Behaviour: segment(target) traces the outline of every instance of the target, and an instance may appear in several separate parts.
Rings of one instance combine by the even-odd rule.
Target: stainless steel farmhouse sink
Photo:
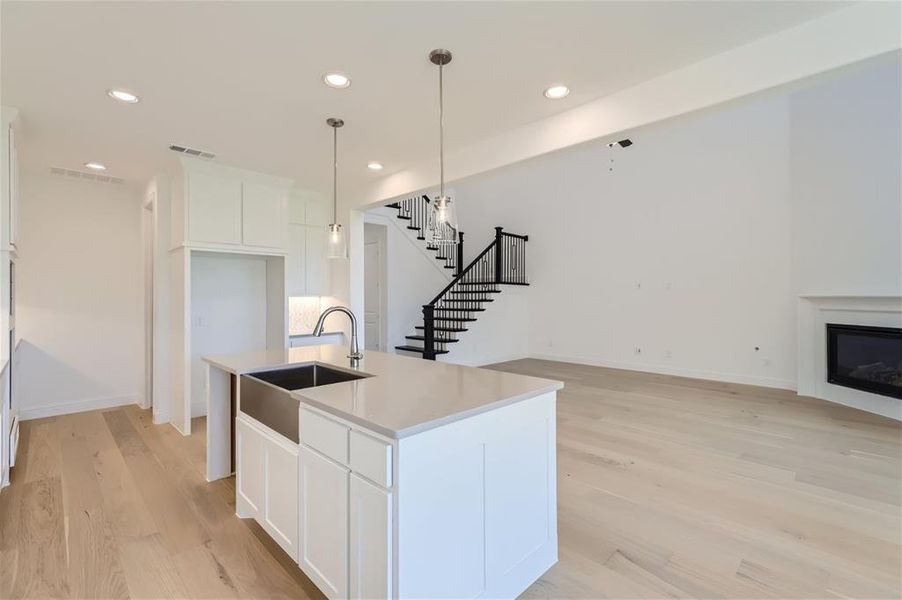
[[[240,379],[240,411],[293,441],[298,443],[298,401],[291,397],[290,391],[333,384],[365,378],[367,375],[335,369],[318,364],[306,364],[298,366],[263,371],[242,375]]]

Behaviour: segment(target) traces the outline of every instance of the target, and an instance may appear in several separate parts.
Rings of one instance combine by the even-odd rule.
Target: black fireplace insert
[[[827,324],[827,378],[830,383],[896,398],[902,399],[902,328],[861,326],[841,324]]]

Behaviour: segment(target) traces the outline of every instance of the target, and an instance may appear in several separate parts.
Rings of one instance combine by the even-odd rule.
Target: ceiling
[[[141,184],[176,160],[167,147],[173,143],[213,152],[221,162],[296,179],[304,188],[331,189],[331,132],[324,119],[340,115],[347,124],[340,132],[341,186],[357,188],[437,152],[437,72],[426,56],[435,46],[453,50],[454,60],[446,69],[446,144],[451,150],[563,111],[848,5],[840,2],[380,2],[3,2],[0,9],[0,101],[19,109],[23,124],[21,162],[26,169],[75,168],[92,159],[108,165],[108,174]],[[321,84],[322,74],[335,69],[351,76],[353,85],[336,91]],[[129,88],[142,98],[138,105],[123,105],[108,98],[107,88]],[[564,100],[548,101],[541,92],[557,81],[568,84],[573,92]],[[383,161],[386,170],[377,175],[365,169],[369,160]]]

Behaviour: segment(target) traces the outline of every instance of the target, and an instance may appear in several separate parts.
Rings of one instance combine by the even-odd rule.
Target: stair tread
[[[449,294],[462,295],[490,294],[495,293],[501,293],[501,290],[495,289],[490,290],[483,290],[461,291],[452,291],[448,292]]]
[[[442,307],[436,306],[435,309],[436,312],[482,312],[487,309],[481,308],[456,308]]]
[[[465,328],[454,328],[438,327],[434,327],[433,330],[437,332],[459,333],[469,331]],[[415,329],[424,330],[426,326],[415,326]]]
[[[474,322],[478,319],[472,318],[450,317],[442,317],[436,316],[435,319],[436,321],[451,322]]]
[[[411,218],[410,216],[398,215],[397,218],[400,219],[407,220],[411,220]]]
[[[490,302],[494,302],[494,299],[490,298],[474,299],[462,299],[448,298],[443,300],[440,302],[463,303],[475,303]]]
[[[424,348],[410,345],[401,345],[399,346],[395,346],[395,349],[404,351],[422,353],[426,352]],[[446,354],[450,351],[436,349],[435,354]]]
[[[459,341],[458,339],[454,339],[446,338],[434,337],[435,341],[438,343],[454,343]],[[406,335],[406,339],[424,341],[426,336],[418,335]]]
[[[399,209],[402,207],[401,206],[398,202],[385,205],[385,206],[389,208]]]

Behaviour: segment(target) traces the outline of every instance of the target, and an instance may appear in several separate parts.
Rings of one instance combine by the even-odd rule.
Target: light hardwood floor
[[[529,598],[660,598],[669,597],[742,598],[897,598],[902,597],[900,499],[902,495],[902,427],[896,422],[781,391],[534,360],[497,364],[496,369],[561,379],[567,384],[558,399],[558,451],[560,562],[524,594]],[[208,484],[203,479],[204,447],[203,420],[195,420],[196,434],[186,439],[169,427],[151,425],[149,412],[130,407],[23,423],[20,464],[14,469],[12,486],[0,493],[0,598],[36,597],[147,598],[322,597],[258,526],[234,517],[234,479]]]

